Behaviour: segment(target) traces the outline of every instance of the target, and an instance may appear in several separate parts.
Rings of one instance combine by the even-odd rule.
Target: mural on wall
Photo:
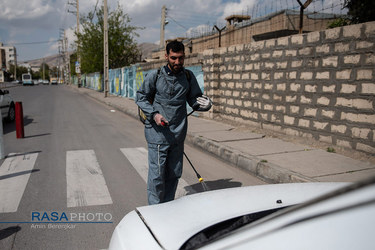
[[[109,72],[109,92],[117,95],[121,95],[121,87],[120,83],[122,76],[122,70],[120,69],[110,69]]]
[[[129,98],[134,99],[137,91],[143,83],[144,79],[151,70],[143,71],[141,66],[137,65],[116,69],[109,69],[109,93],[111,94]],[[81,76],[82,86],[99,91],[103,91],[103,87],[102,76],[100,73],[91,73],[89,74],[84,74]],[[187,69],[191,70],[194,74],[202,91],[204,91],[204,84],[202,66],[188,66]],[[76,85],[77,80],[73,77],[73,81]]]
[[[144,80],[142,68],[140,67],[138,67],[136,77],[136,89],[138,90],[141,86]]]

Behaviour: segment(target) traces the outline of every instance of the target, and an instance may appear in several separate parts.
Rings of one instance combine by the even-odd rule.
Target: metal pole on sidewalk
[[[78,88],[82,87],[81,86],[81,71],[80,69],[81,65],[80,54],[79,47],[77,44],[77,55],[78,69],[79,69],[77,73],[76,71],[78,78]],[[79,21],[79,0],[76,0],[76,8],[77,24],[77,34],[81,33],[80,32]]]
[[[16,131],[16,135],[17,139],[24,138],[24,130],[23,113],[22,102],[16,102],[15,107],[15,113]]]
[[[109,69],[108,64],[108,17],[107,0],[104,0],[104,97],[107,97],[108,91],[108,73]]]
[[[0,127],[0,159],[4,159],[5,155],[4,152],[4,148],[3,133],[3,122],[1,118]]]

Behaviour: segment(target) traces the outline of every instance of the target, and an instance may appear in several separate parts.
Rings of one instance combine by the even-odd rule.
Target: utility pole
[[[107,0],[104,0],[104,97],[107,97],[108,91],[108,74],[109,70],[108,63],[108,17]]]
[[[300,5],[300,21],[299,34],[302,34],[303,30],[303,22],[304,8],[305,10],[308,6],[312,1],[313,0],[307,0],[303,5],[300,0],[297,0],[297,1]]]
[[[15,54],[14,59],[14,80],[17,80],[17,51],[15,46],[14,48],[14,56]]]
[[[18,79],[17,78],[17,59],[15,56],[15,62],[14,75],[14,80]]]
[[[62,58],[63,64],[62,62],[61,70],[61,74],[63,81],[64,85],[65,83],[65,74],[66,70],[65,68],[66,64],[65,57],[65,44],[64,46],[65,40],[65,31],[64,29],[60,29],[60,40],[59,40],[61,48],[59,52],[60,52],[60,58]]]
[[[67,74],[67,84],[70,84],[70,61],[68,49],[68,40],[66,36],[66,30],[64,30],[64,36],[65,52],[65,64],[66,62],[65,66]]]
[[[77,53],[76,72],[78,80],[78,88],[82,87],[81,86],[81,75],[80,68],[81,64],[78,42],[77,45]],[[76,15],[77,20],[77,24],[76,33],[78,34],[80,33],[79,22],[79,0],[74,0],[77,2],[73,3],[67,3],[70,5],[74,6],[76,9],[76,11],[69,11],[68,9],[68,12],[77,14]],[[78,37],[77,38],[78,40]]]
[[[165,45],[164,38],[165,29],[165,25],[169,23],[167,22],[166,21],[166,12],[167,10],[165,5],[163,5],[161,15],[161,20],[160,37],[160,49],[164,49]]]

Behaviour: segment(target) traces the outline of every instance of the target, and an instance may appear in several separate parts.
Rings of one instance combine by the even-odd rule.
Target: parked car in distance
[[[54,79],[52,80],[51,81],[51,85],[57,85],[58,83],[59,82],[55,79]]]
[[[15,120],[15,104],[12,97],[10,96],[9,91],[9,90],[0,89],[0,104],[2,119],[6,119],[6,120],[11,122]]]
[[[170,202],[156,205],[140,207],[127,214],[116,227],[111,239],[109,249],[178,249],[287,249],[295,250],[304,249],[370,249],[374,248],[373,233],[375,229],[375,176],[367,180],[353,184],[347,183],[301,183],[265,185],[224,189],[185,196]]]
[[[49,80],[43,80],[43,84],[45,85],[49,85]]]
[[[11,82],[17,84],[23,83],[18,80],[14,80],[14,81]]]

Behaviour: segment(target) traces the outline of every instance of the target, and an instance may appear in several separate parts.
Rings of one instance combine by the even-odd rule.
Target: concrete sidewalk
[[[188,132],[186,142],[191,144],[213,154],[237,167],[245,170],[256,176],[261,178],[270,183],[306,182],[321,181],[327,182],[332,181],[357,181],[375,175],[375,164],[365,161],[354,159],[350,157],[335,153],[330,153],[324,150],[302,144],[290,142],[277,138],[273,138],[261,133],[255,133],[248,131],[239,129],[235,126],[201,118],[190,116]],[[69,87],[95,99],[138,119],[138,110],[134,100],[110,95],[104,99],[104,94],[96,91],[84,88],[78,88],[74,86]]]

